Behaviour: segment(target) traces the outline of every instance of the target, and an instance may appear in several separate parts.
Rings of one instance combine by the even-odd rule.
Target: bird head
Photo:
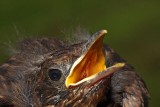
[[[97,106],[101,101],[106,99],[105,93],[107,93],[110,82],[110,76],[115,72],[121,69],[126,64],[122,63],[116,63],[111,66],[106,65],[109,56],[104,52],[103,41],[104,36],[108,32],[105,30],[101,30],[92,35],[90,39],[68,45],[68,44],[58,40],[45,38],[41,39],[32,39],[26,40],[22,42],[22,46],[20,52],[10,58],[7,62],[0,66],[0,74],[1,84],[2,88],[0,88],[0,102],[4,102],[1,104],[5,104],[7,103],[11,105],[21,106],[28,106],[28,105],[37,107],[42,106],[52,107],[61,106]]]

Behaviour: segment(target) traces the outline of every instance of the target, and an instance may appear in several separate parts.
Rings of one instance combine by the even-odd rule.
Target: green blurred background
[[[64,32],[68,30],[69,31],[80,25],[83,29],[83,27],[92,33],[98,30],[103,29],[107,29],[109,33],[107,37],[105,38],[105,42],[113,48],[123,57],[130,63],[135,67],[138,73],[145,81],[149,89],[151,97],[150,100],[150,107],[156,107],[160,106],[160,76],[159,78],[160,72],[160,14],[160,1],[150,0],[121,0],[117,1],[113,0],[78,0],[46,0],[40,1],[32,0],[1,0],[0,3],[0,63],[6,60],[9,56],[9,51],[7,51],[8,47],[12,46],[15,42],[25,37],[38,36],[46,36],[62,35],[62,38]]]

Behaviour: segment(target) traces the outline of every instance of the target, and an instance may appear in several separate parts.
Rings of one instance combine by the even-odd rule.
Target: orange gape
[[[99,34],[95,40],[91,45],[90,43],[90,47],[87,50],[82,56],[82,57],[79,58],[79,60],[76,60],[78,61],[74,63],[75,66],[71,68],[70,74],[69,75],[66,80],[66,86],[68,87],[70,85],[76,85],[80,83],[84,82],[92,76],[96,75],[98,73],[104,71],[102,70],[106,70],[105,59],[104,54],[102,50],[103,46],[103,39],[104,35],[106,32],[104,31],[103,33]]]

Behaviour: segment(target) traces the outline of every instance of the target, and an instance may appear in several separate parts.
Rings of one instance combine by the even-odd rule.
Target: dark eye
[[[62,73],[63,72],[57,69],[50,69],[48,72],[48,74],[51,80],[56,81],[58,81],[61,77]]]

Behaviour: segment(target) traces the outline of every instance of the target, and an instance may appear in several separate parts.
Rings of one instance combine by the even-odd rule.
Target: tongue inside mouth
[[[75,87],[85,82],[86,82],[91,85],[92,84],[104,78],[105,78],[119,69],[124,66],[124,63],[119,63],[112,67],[107,67],[105,63],[105,57],[103,51],[103,39],[105,35],[107,32],[106,30],[102,30],[93,35],[95,37],[93,37],[88,45],[89,46],[86,50],[86,52],[75,61],[70,70],[70,72],[67,78],[66,79],[65,84],[67,88],[74,87]]]

